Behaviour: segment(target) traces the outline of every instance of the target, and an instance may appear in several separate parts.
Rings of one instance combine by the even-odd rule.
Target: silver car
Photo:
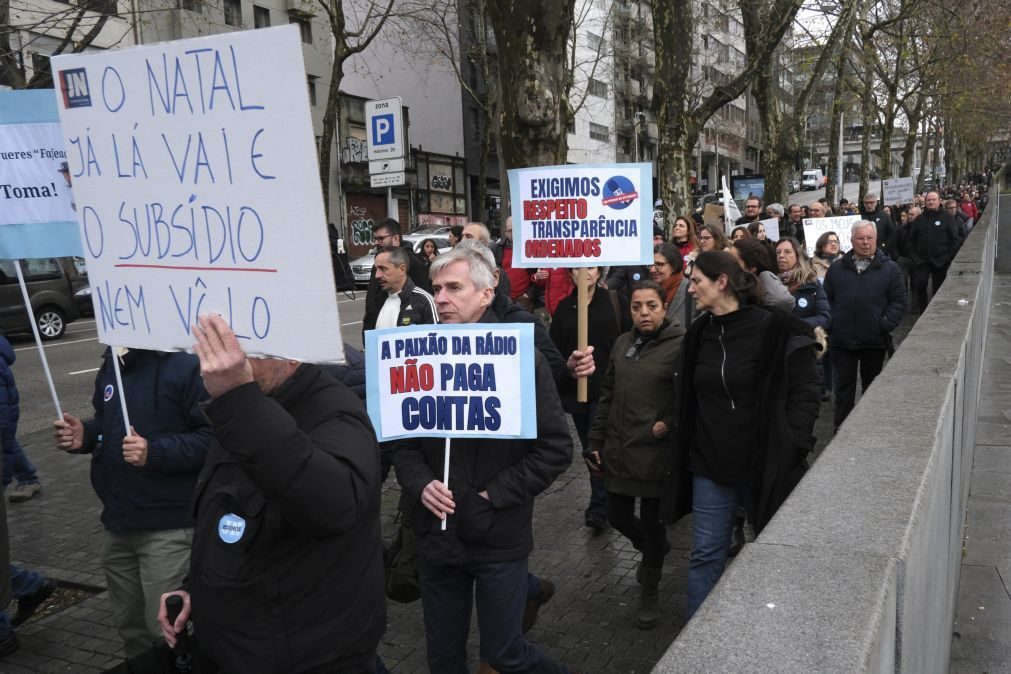
[[[356,285],[367,285],[371,277],[377,247],[373,247],[368,253],[350,262]],[[403,235],[401,240],[410,244],[415,253],[420,255],[422,245],[425,240],[430,239],[434,241],[440,254],[450,248],[448,237],[442,234],[436,235],[426,232]]]

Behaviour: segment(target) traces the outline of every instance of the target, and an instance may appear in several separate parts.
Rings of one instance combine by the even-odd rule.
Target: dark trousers
[[[444,674],[468,674],[466,647],[472,610],[475,600],[480,633],[480,659],[501,673],[524,672],[551,674],[564,674],[569,670],[551,660],[521,633],[521,624],[528,593],[527,559],[515,561],[492,563],[471,563],[461,566],[436,565],[422,560],[420,567],[420,584],[427,642],[428,663],[430,672]]]
[[[589,476],[591,489],[590,502],[585,511],[585,517],[595,514],[604,517],[608,517],[607,502],[608,495],[604,486],[603,476],[594,476],[591,472]],[[597,405],[595,401],[587,404],[587,411],[573,413],[572,417],[581,444],[585,451],[587,446],[589,428],[595,418]]]
[[[635,516],[635,497],[619,494],[607,493],[607,506],[608,520],[615,529],[629,540],[637,550],[641,550],[644,567],[659,568],[663,565],[664,547],[666,536],[665,526],[659,520],[660,498],[641,498],[639,517]]]
[[[834,425],[838,429],[854,407],[856,391],[858,367],[863,392],[865,392],[882,369],[886,352],[884,348],[871,348],[854,350],[831,346],[830,351],[835,378],[836,392]]]
[[[928,301],[927,296],[927,284],[929,279],[932,287],[932,293],[936,295],[944,281],[950,264],[939,267],[927,262],[914,267],[911,274],[911,282],[918,304],[918,308],[921,313],[926,310]]]

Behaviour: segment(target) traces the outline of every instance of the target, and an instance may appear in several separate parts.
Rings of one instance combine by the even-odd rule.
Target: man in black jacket
[[[840,426],[854,406],[858,367],[864,392],[882,369],[887,350],[891,348],[891,333],[901,321],[906,308],[907,296],[898,264],[877,248],[876,228],[873,222],[861,221],[853,225],[851,239],[853,249],[829,268],[824,281],[824,287],[832,308],[832,332],[830,338],[830,351],[836,379],[835,428]]]
[[[383,291],[374,298],[377,305],[368,312],[368,322],[363,322],[363,329],[398,327],[421,324],[433,324],[438,322],[433,298],[429,293],[415,285],[408,275],[409,259],[408,253],[401,247],[389,246],[378,250],[375,259],[374,268],[377,279]]]
[[[373,237],[376,245],[379,249],[392,246],[401,247],[408,256],[408,275],[416,287],[423,289],[427,292],[431,290],[427,266],[413,250],[412,246],[402,241],[400,224],[392,218],[388,218],[373,226]],[[373,263],[370,280],[367,290],[363,325],[374,325],[382,305],[378,302],[377,298],[385,298],[386,295],[376,277],[376,267]]]
[[[863,198],[863,206],[859,213],[862,219],[876,224],[877,240],[882,248],[894,259],[895,255],[887,248],[894,235],[894,225],[890,216],[879,206],[877,193],[866,193]]]
[[[208,397],[200,380],[197,358],[187,353],[164,353],[139,349],[123,350],[115,354],[108,348],[96,378],[93,399],[94,417],[83,422],[68,413],[55,423],[56,446],[64,451],[91,455],[91,482],[103,505],[101,521],[105,529],[102,559],[115,620],[128,658],[142,654],[158,639],[160,632],[156,619],[161,594],[179,586],[189,568],[192,531],[190,501],[211,440],[211,429],[199,406]],[[111,359],[119,357],[124,390],[119,389]],[[132,427],[126,429],[121,399],[125,398]]]
[[[257,672],[375,672],[376,648],[386,624],[380,524],[380,460],[375,435],[362,404],[351,391],[313,365],[278,359],[248,359],[227,323],[218,315],[202,315],[194,329],[202,379],[212,400],[204,409],[215,436],[195,494],[195,527],[191,564],[184,590],[163,595],[159,619],[165,639],[172,647],[191,616],[208,671]],[[169,623],[163,600],[172,593],[184,597],[184,609],[173,625]]]
[[[908,246],[914,266],[911,275],[911,285],[916,295],[919,311],[924,312],[927,307],[927,282],[931,282],[933,293],[937,293],[946,277],[949,265],[957,253],[962,240],[957,223],[954,218],[943,210],[939,193],[935,191],[927,192],[924,199],[925,207],[921,215],[912,222],[908,238]]]
[[[456,439],[452,444],[449,488],[442,480],[445,441],[436,437],[401,440],[394,456],[397,478],[414,507],[413,522],[418,539],[421,591],[425,620],[429,669],[440,674],[462,674],[468,671],[466,649],[472,607],[475,597],[481,632],[482,659],[499,672],[567,672],[521,634],[521,619],[527,597],[527,558],[533,546],[532,515],[534,498],[571,464],[572,441],[549,366],[541,354],[536,353],[537,438],[532,440]],[[481,246],[462,244],[435,260],[431,269],[437,307],[442,323],[487,323],[491,331],[498,320],[490,308],[495,295],[495,265],[491,252]],[[441,530],[441,520],[448,518],[446,531]]]

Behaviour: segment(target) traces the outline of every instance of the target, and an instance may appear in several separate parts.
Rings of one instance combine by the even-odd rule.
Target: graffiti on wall
[[[352,241],[352,245],[359,246],[371,246],[374,242],[372,231],[375,223],[374,219],[369,216],[365,207],[358,205],[349,205],[348,210]]]
[[[341,161],[343,164],[354,163],[363,163],[368,161],[368,149],[366,140],[353,137],[345,137],[344,144],[341,150]]]

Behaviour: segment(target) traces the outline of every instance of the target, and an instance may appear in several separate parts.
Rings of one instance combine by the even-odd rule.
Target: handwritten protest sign
[[[779,218],[767,218],[759,221],[763,224],[766,234],[767,240],[775,242],[779,240],[780,236],[779,225]]]
[[[803,221],[806,244],[809,252],[813,254],[817,240],[823,233],[831,231],[837,233],[840,243],[840,253],[846,253],[852,248],[851,237],[851,229],[854,223],[859,221],[860,217],[856,215],[831,217],[812,219],[804,219]]]
[[[536,438],[535,350],[532,324],[471,324],[415,326],[366,331],[365,341],[368,410],[380,441],[402,437],[467,437]]]
[[[900,177],[902,178],[886,179],[882,180],[882,203],[888,205],[899,205],[911,203],[914,198],[915,188],[914,179],[911,177]]]
[[[191,348],[190,328],[199,313],[218,312],[232,325],[248,353],[318,362],[343,360],[343,353],[299,29],[291,25],[124,49],[54,57],[52,61],[67,152],[91,283],[100,340],[106,344],[168,351]]]
[[[648,264],[652,259],[652,226],[653,204],[651,164],[587,164],[509,170],[515,241],[513,267],[545,268]]]
[[[10,259],[81,255],[82,249],[59,120],[55,94],[52,90],[0,91],[0,258]]]

